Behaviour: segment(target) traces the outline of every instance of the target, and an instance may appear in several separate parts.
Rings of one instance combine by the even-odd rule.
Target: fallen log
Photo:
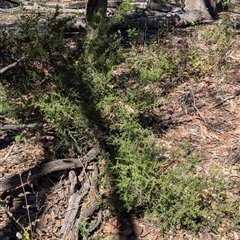
[[[192,24],[196,24],[204,20],[204,15],[202,11],[195,10],[189,11],[185,11],[180,8],[174,8],[170,5],[164,5],[153,3],[141,2],[133,2],[133,9],[132,13],[125,15],[124,20],[117,23],[113,26],[113,30],[126,29],[134,27],[138,28],[143,26],[150,29],[156,29],[162,27],[166,25],[172,25],[177,27],[181,27],[188,26]],[[76,16],[71,19],[66,20],[66,31],[78,31],[86,26],[86,17],[80,17]],[[24,7],[29,10],[33,10],[41,12],[52,12],[56,10],[52,7],[44,6],[35,3],[31,5],[25,3],[25,1],[15,1],[24,3]],[[0,32],[8,31],[17,32],[21,31],[21,24],[17,23],[1,26],[0,27]],[[85,12],[84,8],[77,9],[71,8],[63,8],[58,9],[60,13],[67,13]],[[43,21],[40,25],[35,27],[41,32],[47,25],[47,21]],[[19,11],[19,8],[12,8],[10,9],[2,9],[2,11]],[[116,5],[118,4],[117,0],[111,3]],[[135,12],[134,9],[139,9]],[[150,13],[146,12],[150,11]]]
[[[33,128],[37,126],[36,124],[0,124],[0,130],[19,130],[27,128]]]
[[[15,174],[8,176],[0,178],[0,192],[2,192],[13,189],[20,186],[22,184],[20,183],[26,184],[37,178],[38,178],[50,173],[63,170],[67,170],[79,168],[82,168],[83,164],[90,162],[95,159],[98,154],[100,153],[100,149],[97,147],[93,147],[87,154],[81,158],[73,159],[63,159],[57,160],[44,164],[39,165],[34,167],[19,174]]]
[[[146,27],[152,29],[163,27],[167,25],[172,25],[178,27],[183,27],[188,26],[192,24],[196,24],[204,20],[204,18],[201,11],[199,11],[195,10],[195,11],[186,12],[188,11],[171,12],[166,14],[162,14],[154,16],[143,16],[139,17],[129,16],[122,21],[116,24],[113,28],[120,29],[125,29],[135,27]]]

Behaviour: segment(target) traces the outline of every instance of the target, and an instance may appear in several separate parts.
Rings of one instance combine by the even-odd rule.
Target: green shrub
[[[10,85],[4,86],[13,92],[9,96],[9,101],[24,121],[38,121],[40,125],[44,125],[43,131],[48,131],[55,134],[55,139],[51,154],[57,153],[61,156],[67,155],[70,147],[76,149],[76,154],[83,153],[96,142],[101,143],[108,161],[108,171],[114,178],[114,185],[118,199],[122,204],[122,210],[130,211],[139,209],[157,217],[164,229],[179,225],[195,231],[211,223],[211,227],[217,227],[225,215],[233,217],[237,207],[235,203],[226,203],[224,196],[225,185],[220,180],[212,181],[203,177],[196,176],[190,167],[192,163],[171,167],[171,157],[166,161],[163,148],[155,145],[153,132],[151,128],[143,128],[138,120],[139,114],[154,107],[160,94],[156,89],[162,81],[176,77],[184,71],[189,77],[196,74],[196,69],[201,73],[209,72],[207,68],[200,60],[199,53],[195,50],[186,51],[186,55],[181,59],[176,49],[168,52],[161,49],[156,49],[156,44],[151,46],[140,54],[135,47],[125,50],[120,44],[120,40],[116,34],[111,31],[111,26],[115,21],[106,21],[101,14],[95,16],[95,20],[87,28],[87,32],[83,39],[79,40],[75,52],[67,47],[64,35],[64,22],[58,20],[57,13],[48,20],[48,27],[39,33],[35,31],[36,27],[42,24],[38,17],[24,19],[22,32],[14,38],[19,47],[15,53],[29,56],[28,61],[17,73]],[[123,73],[118,76],[113,71],[120,68],[125,64]],[[167,170],[163,172],[163,165],[167,162],[169,166]],[[45,67],[32,67],[35,63]],[[187,65],[185,59],[191,60]],[[212,202],[217,206],[213,208]]]

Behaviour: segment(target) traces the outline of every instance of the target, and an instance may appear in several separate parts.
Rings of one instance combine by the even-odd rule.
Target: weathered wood
[[[19,130],[27,128],[32,128],[36,127],[36,124],[0,124],[0,130]]]
[[[14,67],[20,62],[26,58],[27,57],[22,57],[15,62],[1,69],[0,70],[0,74],[1,74],[10,69]],[[0,130],[4,130],[5,129],[1,129],[1,124],[0,126]]]
[[[86,178],[82,185],[80,190],[73,193],[69,198],[68,202],[68,206],[65,217],[63,223],[63,224],[59,233],[58,239],[62,240],[69,239],[74,239],[71,237],[72,231],[73,227],[74,229],[75,220],[79,211],[80,206],[80,202],[81,203],[88,192],[90,188],[89,179]],[[75,175],[74,177],[76,178],[75,172],[74,174]],[[70,184],[75,184],[74,182]]]
[[[215,17],[217,9],[217,0],[185,0],[185,9],[189,11],[197,10],[202,11],[203,15],[205,19],[212,19],[210,18]]]
[[[13,189],[21,185],[21,179],[24,185],[29,182],[30,182],[35,179],[43,176],[49,173],[55,172],[58,171],[71,169],[82,168],[82,164],[85,164],[95,159],[98,154],[100,153],[100,149],[97,147],[95,147],[89,151],[86,155],[81,158],[75,159],[65,159],[57,160],[44,164],[36,166],[19,174],[15,174],[1,178],[0,179],[0,192],[1,192]]]
[[[114,27],[114,28],[119,29],[125,29],[129,28],[136,27],[157,28],[156,29],[166,25],[172,25],[177,27],[181,27],[190,25],[193,23],[195,24],[201,22],[204,18],[201,11],[192,11],[190,12],[176,12],[164,14],[153,16],[142,16],[137,18],[131,17],[133,18],[125,18],[124,21],[117,23]]]

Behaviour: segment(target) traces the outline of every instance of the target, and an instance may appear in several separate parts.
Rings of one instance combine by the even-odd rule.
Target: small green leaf
[[[23,239],[23,238],[21,234],[22,233],[17,232],[16,235],[17,239]]]
[[[14,215],[12,213],[8,211],[7,214],[11,217]]]
[[[28,232],[26,230],[24,233],[24,239],[26,240],[30,240],[30,237]]]
[[[26,196],[32,194],[29,192],[24,192],[26,193],[21,193],[17,196],[19,197],[23,197],[25,195]]]
[[[228,196],[224,193],[221,193],[220,195],[222,199],[226,199],[227,197]]]
[[[16,137],[15,135],[15,141],[17,142],[21,142],[22,140],[22,136],[21,135],[17,135]]]

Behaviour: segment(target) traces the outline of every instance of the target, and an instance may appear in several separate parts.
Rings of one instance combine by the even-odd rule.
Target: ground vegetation
[[[112,27],[129,9],[129,2],[119,6],[119,14],[107,19],[99,12],[85,28],[76,32],[68,31],[65,23],[70,19],[62,19],[58,8],[43,21],[40,13],[22,15],[20,32],[2,32],[0,41],[1,63],[0,107],[1,115],[1,172],[0,187],[1,193],[2,229],[1,238],[20,239],[206,239],[238,239],[240,234],[239,223],[239,150],[237,146],[239,135],[238,119],[240,90],[238,84],[240,54],[239,43],[238,16],[232,18],[226,14],[219,15],[218,21],[198,26],[193,22],[188,28],[180,29],[166,25],[154,30],[146,28],[132,28],[116,31]]]

